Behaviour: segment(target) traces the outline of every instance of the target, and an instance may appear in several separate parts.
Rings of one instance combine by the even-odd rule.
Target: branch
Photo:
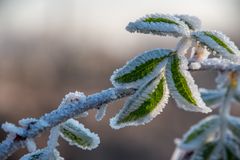
[[[88,96],[84,102],[79,101],[79,102],[70,103],[62,105],[55,110],[42,116],[37,120],[34,123],[30,123],[26,128],[22,128],[23,130],[23,134],[19,134],[13,135],[9,134],[5,140],[0,144],[0,159],[3,160],[7,159],[8,157],[21,148],[26,147],[25,140],[28,138],[34,138],[42,133],[42,132],[63,122],[70,118],[76,117],[82,113],[91,109],[98,108],[104,104],[107,104],[117,100],[134,94],[136,90],[134,89],[115,88],[111,88]],[[222,60],[216,59],[208,59],[208,60],[200,63],[201,68],[195,69],[191,68],[188,70],[193,71],[212,70],[223,71],[240,71],[240,65],[235,64],[229,61]]]
[[[34,124],[30,124],[25,130],[24,128],[24,134],[22,135],[18,135],[14,137],[8,136],[0,145],[0,159],[3,160],[7,159],[7,158],[19,149],[23,147],[25,147],[25,145],[24,141],[28,138],[34,138],[49,128],[53,127],[65,121],[70,118],[75,117],[84,112],[91,109],[98,108],[98,107],[103,105],[131,95],[135,93],[135,89],[110,88],[110,89],[105,90],[98,93],[96,93],[87,97],[85,102],[72,103],[70,104],[64,105],[51,112],[44,115],[37,120]]]
[[[191,66],[191,64],[195,63],[199,63],[200,67],[200,68],[195,69],[191,67],[190,66],[189,69],[191,71],[203,71],[214,70],[223,72],[225,71],[229,71],[240,72],[240,64],[233,63],[232,61],[226,59],[212,58],[210,59],[208,59],[202,62],[190,62],[189,65]]]

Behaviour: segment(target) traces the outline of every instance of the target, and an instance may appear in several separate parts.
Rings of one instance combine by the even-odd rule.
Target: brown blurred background
[[[20,119],[26,117],[37,117],[56,108],[66,93],[77,90],[90,94],[112,86],[109,79],[114,70],[122,65],[128,60],[139,53],[154,48],[169,48],[175,46],[176,40],[172,38],[128,33],[124,29],[128,22],[147,14],[152,13],[188,14],[197,16],[202,19],[204,29],[214,29],[222,31],[228,35],[240,46],[240,21],[239,17],[240,1],[236,0],[163,0],[123,0],[119,1],[107,0],[9,0],[0,0],[0,123],[7,121],[15,123]],[[66,160],[147,160],[168,160],[174,149],[174,138],[179,137],[192,125],[205,116],[199,113],[184,112],[176,107],[175,103],[171,101],[164,110],[164,112],[149,124],[145,126],[126,128],[116,131],[109,127],[109,118],[113,116],[122,105],[124,101],[120,101],[111,105],[104,120],[97,123],[94,118],[95,111],[90,111],[89,117],[79,120],[93,131],[98,133],[101,139],[101,145],[94,151],[85,151],[69,145],[61,140],[59,149]],[[195,73],[194,76],[201,87],[214,87],[214,72],[209,73]],[[9,160],[16,160],[27,151],[23,149],[12,156]],[[47,133],[38,138],[39,147],[44,147]],[[233,110],[234,114],[240,115],[240,110],[237,105]],[[0,140],[4,139],[6,133],[0,132]]]

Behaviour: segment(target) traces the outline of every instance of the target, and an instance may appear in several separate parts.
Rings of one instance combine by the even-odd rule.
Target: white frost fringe
[[[92,132],[88,129],[84,127],[84,125],[79,123],[78,121],[73,119],[70,119],[60,125],[60,129],[62,126],[65,130],[66,129],[74,134],[79,136],[82,137],[87,138],[89,141],[91,138],[91,142],[90,146],[82,146],[68,138],[69,137],[66,137],[60,132],[61,137],[67,141],[68,141],[70,145],[74,145],[78,147],[86,150],[90,150],[94,149],[98,146],[100,142],[100,138],[99,137],[96,133]]]

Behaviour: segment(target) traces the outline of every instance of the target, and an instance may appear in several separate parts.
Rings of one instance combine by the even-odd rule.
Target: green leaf
[[[226,89],[225,88],[223,89],[212,89],[214,90],[208,89],[203,89],[201,88],[200,90],[201,96],[203,100],[206,104],[208,107],[215,108],[220,104],[222,103],[223,98],[226,93]]]
[[[240,56],[240,51],[232,41],[230,41],[229,37],[228,37],[222,33],[215,31],[198,31],[200,32],[196,32],[192,33],[192,38],[196,40],[197,41],[199,41],[202,46],[206,46],[210,51],[215,52],[219,55],[224,57],[233,61],[239,62]]]
[[[209,142],[207,143],[206,143],[197,150],[196,150],[194,154],[191,158],[191,160],[214,160],[211,158],[215,157],[214,158],[218,157],[218,155],[214,156],[216,155],[213,155],[217,153],[215,151],[217,147],[217,143],[213,142]],[[218,152],[217,154],[219,154]],[[217,158],[216,160],[218,160]]]
[[[130,22],[126,28],[129,32],[137,32],[147,34],[152,33],[150,34],[165,36],[172,36],[176,37],[185,36],[189,36],[190,34],[189,27],[182,21],[178,18],[174,16],[170,15],[162,14],[150,14],[152,15],[148,15],[139,19],[134,22]]]
[[[229,129],[233,134],[235,136],[240,140],[240,118],[239,118],[232,116],[228,116],[228,127]]]
[[[167,61],[167,57],[171,54],[172,50],[162,49],[156,49],[154,50],[148,51],[136,57],[127,63],[126,65],[119,69],[114,72],[111,78],[111,80],[114,86],[117,87],[137,88],[145,83],[145,82],[150,80],[159,75],[161,71],[164,67]]]
[[[234,53],[230,47],[224,42],[222,41],[224,40],[222,40],[215,35],[210,32],[204,32],[205,35],[208,36],[214,40],[217,44],[226,49],[229,53],[234,54]]]
[[[136,67],[132,72],[128,73],[125,74],[116,78],[115,80],[120,83],[129,83],[135,81],[136,81],[143,78],[144,77],[148,74],[152,72],[157,65],[161,62],[162,62],[165,57],[160,58],[152,59]]]
[[[166,73],[167,81],[170,91],[171,94],[180,108],[182,108],[185,110],[190,111],[207,113],[211,111],[211,109],[206,106],[201,97],[199,91],[198,87],[196,86],[194,81],[190,73],[187,71],[188,67],[188,62],[184,56],[178,55],[176,54],[171,57],[167,66]]]
[[[225,152],[226,150],[227,159],[230,160],[228,159],[233,160],[240,160],[240,143],[238,139],[235,139],[237,138],[231,135],[233,134],[226,133],[224,138]]]
[[[159,22],[171,24],[179,25],[177,22],[166,18],[158,17],[148,17],[143,20],[145,22],[149,22],[149,23],[153,22],[154,23]]]
[[[77,121],[73,119],[70,119],[68,120],[62,124],[61,124],[59,128],[60,134],[62,137],[64,139],[70,143],[68,144],[74,145],[83,149],[91,150],[96,148],[100,142],[98,135],[92,132],[90,132],[90,130],[85,128],[84,126]]]
[[[195,99],[194,99],[190,89],[187,83],[187,81],[183,74],[181,73],[180,68],[180,60],[177,56],[173,56],[175,57],[172,59],[171,67],[171,71],[173,76],[172,76],[174,84],[175,84],[175,86],[179,92],[182,96],[183,97],[190,103],[194,105],[197,105],[197,103]]]
[[[220,124],[219,117],[217,116],[210,116],[202,120],[198,123],[190,128],[190,130],[184,135],[183,139],[179,145],[181,148],[188,149],[193,149],[197,148],[206,141],[206,139],[214,133],[219,127],[219,122]]]
[[[149,122],[159,114],[165,106],[167,102],[169,95],[168,89],[166,83],[165,76],[164,78],[163,73],[161,76],[154,79],[147,83],[141,87],[139,89],[132,97],[130,97],[121,110],[115,117],[110,120],[110,123],[111,127],[117,129],[122,128],[126,126],[135,126],[145,124]]]
[[[238,158],[227,146],[225,149],[226,152],[226,156],[227,160],[240,160],[240,158]]]

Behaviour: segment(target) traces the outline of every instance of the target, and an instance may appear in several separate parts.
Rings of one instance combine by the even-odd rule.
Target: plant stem
[[[230,85],[227,89],[227,91],[223,100],[223,102],[220,108],[219,108],[220,124],[221,124],[220,127],[220,142],[222,146],[224,146],[224,142],[225,136],[227,129],[227,118],[229,115],[231,107],[231,101],[233,94],[234,90]],[[227,160],[226,155],[226,154],[224,151],[222,152],[224,160]]]

